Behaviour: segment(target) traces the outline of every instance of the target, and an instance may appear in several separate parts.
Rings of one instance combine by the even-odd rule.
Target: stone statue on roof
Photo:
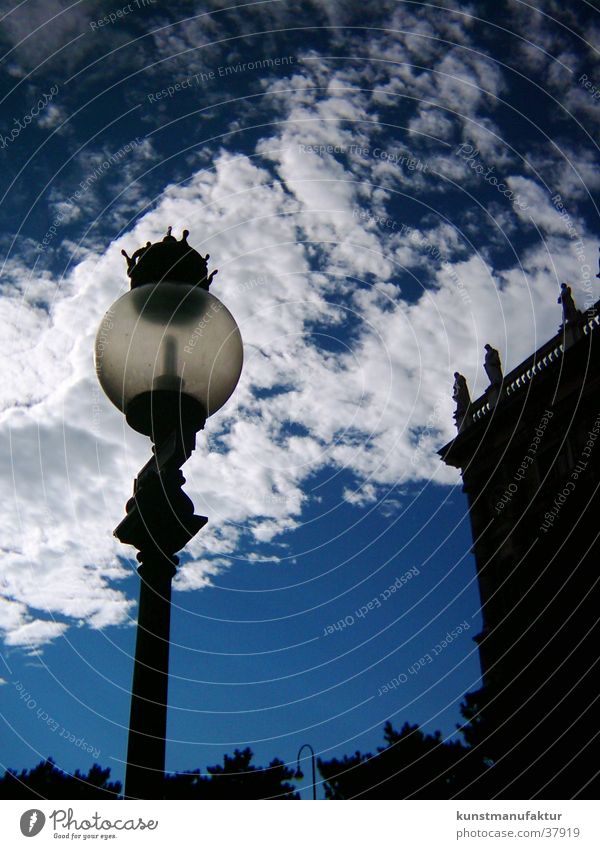
[[[563,316],[563,324],[573,324],[578,322],[581,316],[581,312],[576,307],[572,294],[570,286],[562,282],[561,287],[561,292],[558,299],[558,303],[562,304]]]
[[[454,418],[459,431],[471,403],[470,393],[467,385],[466,378],[461,374],[455,371],[454,376],[453,394],[452,396],[456,404],[456,409],[454,414]]]
[[[503,380],[503,375],[501,362],[499,352],[489,344],[485,344],[486,353],[484,363],[484,368],[489,379],[491,387],[497,387],[501,385]]]

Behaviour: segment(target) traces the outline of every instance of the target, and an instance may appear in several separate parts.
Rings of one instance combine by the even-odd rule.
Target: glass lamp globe
[[[195,432],[203,427],[205,419],[221,408],[235,389],[242,369],[243,349],[239,329],[229,310],[202,286],[164,280],[137,285],[115,302],[104,316],[97,334],[95,348],[95,363],[98,379],[108,398],[126,415],[128,423],[136,430],[155,439],[182,425]]]

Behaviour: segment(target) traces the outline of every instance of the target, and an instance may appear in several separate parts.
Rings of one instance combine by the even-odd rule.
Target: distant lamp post
[[[315,753],[313,747],[309,744],[305,743],[300,748],[297,755],[297,769],[294,777],[301,780],[304,776],[300,767],[300,762],[302,751],[306,748],[310,751],[311,755],[312,771],[313,800],[316,800],[316,780],[315,757]]]
[[[129,426],[153,439],[153,456],[137,475],[132,496],[126,506],[126,515],[114,532],[118,539],[137,548],[141,582],[125,785],[125,798],[154,799],[164,796],[164,778],[170,624],[171,584],[178,562],[176,555],[208,521],[206,517],[195,515],[193,503],[181,488],[185,480],[180,468],[194,451],[197,432],[203,428],[206,420],[224,404],[237,386],[243,362],[242,342],[237,324],[225,306],[207,291],[216,272],[207,275],[207,260],[187,244],[187,230],[179,242],[171,234],[171,227],[163,240],[137,250],[130,259],[125,252],[132,289],[116,301],[106,314],[96,337],[95,360],[97,377],[106,395],[125,415]]]

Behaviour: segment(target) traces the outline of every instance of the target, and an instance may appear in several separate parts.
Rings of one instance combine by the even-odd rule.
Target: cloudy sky
[[[260,760],[293,760],[300,744],[310,742],[323,757],[377,746],[385,720],[417,722],[453,735],[462,696],[480,683],[474,636],[481,622],[466,504],[456,472],[441,465],[436,451],[453,436],[452,372],[464,372],[474,398],[486,389],[482,346],[491,341],[509,371],[557,331],[559,283],[569,281],[581,308],[597,300],[600,91],[600,18],[591,3],[552,0],[451,3],[258,0],[250,3],[80,0],[3,0],[0,4],[1,92],[0,462],[3,511],[0,516],[2,766],[28,767],[49,754],[67,771],[99,761],[122,778],[138,588],[133,552],[113,538],[137,471],[149,457],[149,441],[131,431],[97,386],[92,357],[94,336],[106,309],[129,288],[121,248],[131,252],[172,225],[220,269],[212,290],[235,315],[244,340],[245,367],[236,394],[208,423],[185,470],[187,491],[209,523],[183,554],[174,592],[168,758],[171,771],[213,764],[236,746],[251,745]],[[463,631],[429,663],[418,662],[460,625]],[[382,686],[401,674],[408,682],[380,696]]]

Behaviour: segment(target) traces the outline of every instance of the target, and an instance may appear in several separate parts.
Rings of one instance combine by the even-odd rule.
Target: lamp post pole
[[[171,601],[171,584],[178,562],[174,552],[183,547],[206,524],[207,518],[194,515],[192,502],[180,489],[185,480],[178,467],[190,455],[186,449],[177,451],[177,435],[172,434],[171,445],[176,447],[160,461],[161,445],[155,446],[155,454],[136,479],[133,498],[128,502],[126,517],[115,530],[115,535],[123,542],[138,547],[140,591],[125,784],[125,797],[131,799],[158,799],[164,797],[164,778],[166,735]]]
[[[165,471],[160,468],[155,457],[136,480],[133,498],[129,501],[127,515],[115,531],[115,535],[123,542],[139,547],[140,594],[132,693],[125,787],[125,798],[154,799],[163,798],[167,708],[171,599],[171,584],[179,560],[171,549],[178,550],[202,528],[208,519],[194,515],[192,503],[179,488],[184,481],[181,471],[175,476],[168,466],[177,462],[177,458],[168,458]]]
[[[187,244],[188,230],[178,242],[169,231],[162,241],[142,247],[130,257],[124,252],[132,290],[120,298],[106,314],[96,339],[96,372],[106,396],[125,414],[130,427],[152,438],[154,455],[138,473],[124,518],[113,533],[123,543],[134,546],[138,551],[140,591],[124,797],[131,799],[163,799],[167,718],[171,598],[171,586],[178,562],[177,555],[208,521],[206,517],[195,515],[193,503],[181,488],[185,481],[181,468],[195,448],[197,434],[204,426],[207,417],[220,408],[232,394],[241,373],[243,352],[238,326],[226,307],[207,291],[216,271],[208,275],[207,260]]]
[[[138,571],[141,581],[131,704],[125,787],[126,798],[157,799],[165,795],[163,790],[166,738],[169,650],[170,625],[171,585],[177,560],[156,551],[151,554],[144,554]]]

